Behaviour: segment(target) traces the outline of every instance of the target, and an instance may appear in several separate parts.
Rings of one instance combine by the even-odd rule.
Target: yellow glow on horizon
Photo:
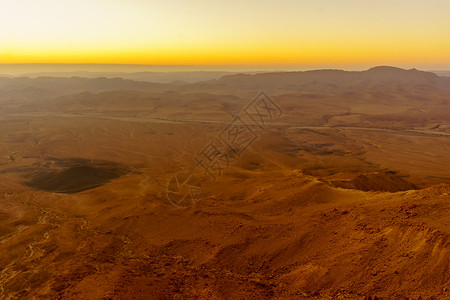
[[[268,64],[277,65],[300,64],[419,64],[450,65],[450,4],[443,0],[424,1],[414,0],[383,0],[372,3],[354,0],[334,1],[330,0],[304,1],[285,0],[273,1],[243,1],[231,0],[228,4],[202,0],[193,0],[189,4],[180,0],[156,1],[122,0],[73,1],[65,0],[18,0],[4,4],[0,16],[0,63],[95,63],[173,65],[249,65]]]

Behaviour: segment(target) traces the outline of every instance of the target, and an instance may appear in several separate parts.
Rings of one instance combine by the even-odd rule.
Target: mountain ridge
[[[364,85],[368,86],[404,84],[412,85],[435,86],[437,87],[446,86],[450,87],[450,81],[431,72],[421,71],[414,69],[409,70],[393,67],[383,66],[379,66],[363,71],[348,71],[333,69],[287,72],[278,72],[255,74],[244,74],[226,75],[220,78],[217,82],[218,84],[242,86],[247,84],[254,85],[265,85],[269,87],[275,87],[282,88],[299,86],[304,85],[319,84],[332,85],[337,88],[340,87]]]

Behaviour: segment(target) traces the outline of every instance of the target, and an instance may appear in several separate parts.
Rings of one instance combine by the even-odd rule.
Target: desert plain
[[[351,72],[332,70],[246,74],[231,74],[189,82],[177,81],[159,83],[118,78],[50,77],[0,77],[0,299],[399,299],[450,299],[450,78],[429,72],[378,66],[367,71]]]

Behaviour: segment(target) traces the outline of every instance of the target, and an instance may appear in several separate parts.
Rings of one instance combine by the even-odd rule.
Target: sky
[[[450,0],[382,0],[374,1],[352,0],[258,0],[162,0],[0,0],[0,64],[35,63],[189,65],[274,65],[278,66],[299,65],[330,66],[387,65],[436,68],[446,67],[450,70]]]

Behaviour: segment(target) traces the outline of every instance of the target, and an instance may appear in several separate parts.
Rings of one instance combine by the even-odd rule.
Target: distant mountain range
[[[317,86],[317,90],[334,90],[346,87],[373,88],[384,86],[399,86],[431,87],[435,88],[439,87],[450,88],[450,78],[444,77],[440,77],[434,73],[414,69],[408,70],[392,67],[381,66],[364,71],[321,70],[297,72],[285,72],[254,74],[238,74],[225,76],[215,82],[215,84],[228,87],[243,88],[258,88],[262,89],[266,88],[291,89],[297,90],[303,88],[310,89]]]
[[[96,72],[81,71],[77,72],[45,72],[25,73],[20,76],[34,78],[45,76],[46,77],[72,77],[95,78],[99,77],[114,78],[120,78],[132,80],[149,82],[160,83],[178,84],[199,82],[213,79],[217,79],[225,75],[235,74],[235,72],[225,72],[205,71],[183,72],[134,72],[130,73],[126,72]],[[11,77],[10,75],[5,77]]]
[[[98,92],[112,90],[132,90],[148,88],[158,84],[153,83],[117,78],[107,78],[103,77],[95,78],[89,78],[73,77],[69,78],[57,77],[40,77],[36,78],[22,77],[11,78],[5,77],[0,77],[0,90],[7,92],[46,91],[52,94],[61,94],[84,92],[84,91],[93,92]]]
[[[450,90],[450,77],[441,77],[431,72],[421,71],[414,69],[407,70],[393,67],[380,66],[363,71],[321,70],[290,72],[280,72],[247,74],[243,73],[235,74],[224,72],[183,72],[171,74],[154,72],[120,73],[120,75],[128,78],[113,78],[99,77],[95,78],[79,77],[52,77],[48,76],[35,78],[25,77],[0,77],[0,90],[3,97],[9,94],[22,93],[55,96],[63,94],[73,94],[83,92],[98,92],[114,90],[142,90],[162,85],[146,81],[152,77],[156,81],[171,81],[165,86],[178,86],[183,85],[187,88],[199,86],[218,89],[257,90],[282,91],[299,91],[323,93],[359,89],[375,89],[404,88],[413,90],[418,89],[439,89]],[[83,73],[79,74],[93,75],[93,73]]]

